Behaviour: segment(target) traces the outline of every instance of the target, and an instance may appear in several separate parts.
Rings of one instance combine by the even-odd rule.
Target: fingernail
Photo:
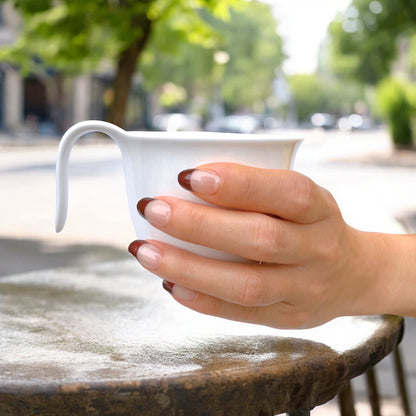
[[[182,300],[190,301],[195,299],[196,294],[195,290],[189,289],[185,287],[180,286],[166,280],[165,279],[162,283],[163,289],[164,289],[177,299]]]
[[[153,198],[142,198],[137,204],[137,209],[141,216],[145,218],[145,211],[147,204],[154,200]]]
[[[178,177],[178,181],[181,186],[186,190],[198,193],[204,194],[211,195],[217,192],[219,185],[220,179],[218,175],[214,172],[209,170],[197,169],[189,169],[183,171],[179,173]]]
[[[139,247],[147,242],[143,240],[135,240],[129,245],[128,250],[134,257],[137,257],[137,254]]]
[[[191,301],[195,298],[196,294],[196,291],[183,287],[168,281],[164,280],[162,283],[163,288],[173,296],[178,299],[180,300],[187,301]]]
[[[173,283],[165,280],[163,280],[162,285],[165,290],[171,294],[172,294],[174,285]]]
[[[141,265],[142,265],[146,268],[150,269],[154,269],[158,268],[161,262],[162,258],[162,254],[159,248],[153,245],[146,242],[142,242],[142,243],[138,248],[136,254],[137,259]]]
[[[139,213],[148,221],[152,224],[158,226],[163,227],[167,225],[169,221],[171,213],[170,206],[165,202],[157,199],[149,198],[143,198],[138,202],[137,207]]]

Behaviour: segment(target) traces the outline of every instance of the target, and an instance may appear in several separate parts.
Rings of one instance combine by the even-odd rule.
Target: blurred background
[[[348,223],[363,230],[399,233],[416,232],[416,151],[416,5],[413,0],[141,0],[0,0],[0,276],[28,271],[131,258],[125,249],[134,238],[124,192],[122,166],[118,149],[111,140],[98,136],[90,136],[75,146],[71,158],[71,193],[68,222],[62,234],[54,235],[54,174],[56,154],[60,136],[73,123],[88,119],[104,119],[127,129],[176,131],[196,130],[300,136],[305,139],[296,158],[295,169],[305,173],[334,194]],[[385,415],[404,415],[390,363],[387,358],[377,369]],[[409,318],[403,347],[411,405],[416,409],[416,358],[413,351],[416,340],[416,324]],[[355,384],[358,414],[371,414],[364,382],[358,379]],[[337,407],[331,403],[313,412],[336,414]]]
[[[289,126],[333,128],[343,130],[369,129],[387,122],[396,144],[412,145],[412,126],[416,95],[414,80],[416,68],[415,8],[411,1],[376,0],[273,1],[266,2],[241,0],[154,1],[102,0],[87,5],[82,1],[2,1],[0,14],[0,128],[14,134],[33,133],[44,135],[60,134],[73,123],[85,119],[104,119],[129,129],[187,130],[202,129],[248,133],[258,130]]]

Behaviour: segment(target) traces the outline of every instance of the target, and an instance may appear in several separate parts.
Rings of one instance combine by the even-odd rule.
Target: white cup
[[[177,181],[177,174],[186,169],[191,169],[203,164],[214,162],[232,162],[256,167],[274,169],[290,169],[298,146],[302,140],[297,138],[282,138],[272,134],[245,134],[198,132],[177,132],[125,131],[118,127],[109,123],[91,120],[77,123],[67,131],[60,142],[56,170],[57,185],[56,214],[56,231],[60,232],[64,226],[67,214],[68,198],[68,168],[70,152],[74,143],[86,133],[97,132],[104,133],[113,139],[120,148],[123,162],[128,203],[132,221],[138,238],[143,240],[152,239],[163,241],[204,256],[235,261],[242,260],[235,256],[173,238],[151,226],[137,211],[137,202],[144,197],[149,197],[167,195],[204,203],[189,192],[181,188]]]

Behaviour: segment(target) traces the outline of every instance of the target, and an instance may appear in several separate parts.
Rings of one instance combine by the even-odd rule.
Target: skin
[[[187,186],[192,188],[197,197],[214,205],[209,206],[165,196],[159,196],[142,207],[144,216],[153,226],[177,238],[234,254],[246,258],[247,262],[235,263],[201,257],[158,241],[134,242],[129,249],[144,267],[165,281],[164,286],[179,303],[195,311],[224,318],[281,328],[306,328],[316,326],[339,316],[351,315],[392,314],[416,316],[416,236],[362,232],[346,225],[336,202],[330,193],[305,176],[293,171],[260,169],[234,164],[218,163],[198,167]]]

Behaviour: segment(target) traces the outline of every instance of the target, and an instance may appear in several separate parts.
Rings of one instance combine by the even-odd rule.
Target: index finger
[[[319,186],[306,176],[294,171],[283,169],[264,169],[229,163],[214,163],[200,166],[196,169],[191,169],[181,172],[178,176],[178,181],[185,189],[189,190],[202,199],[213,204],[228,208],[266,213],[277,216],[290,221],[307,224],[320,221],[332,213],[336,204],[329,192]]]

